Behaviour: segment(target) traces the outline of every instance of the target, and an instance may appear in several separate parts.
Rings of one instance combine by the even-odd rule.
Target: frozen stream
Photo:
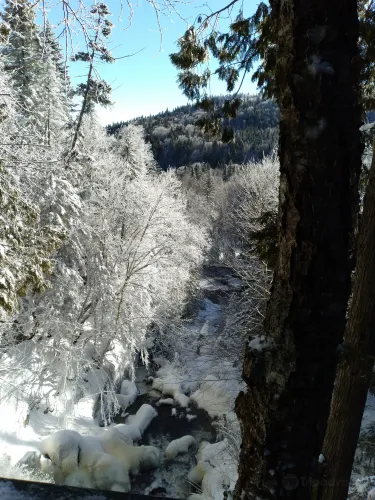
[[[198,490],[187,481],[188,472],[196,465],[196,455],[199,444],[203,441],[215,443],[218,437],[214,423],[218,417],[210,415],[204,408],[199,408],[196,402],[191,401],[187,407],[182,407],[177,402],[153,389],[147,370],[142,365],[136,369],[136,378],[135,382],[140,393],[135,402],[126,410],[126,414],[134,415],[143,404],[151,404],[159,413],[144,433],[140,444],[156,446],[159,450],[165,450],[169,442],[190,434],[195,438],[197,445],[190,448],[188,453],[179,455],[172,460],[163,460],[160,468],[142,473],[132,480],[132,493],[180,498],[184,498]],[[210,350],[224,324],[222,306],[228,299],[228,295],[241,286],[241,282],[230,276],[225,268],[207,268],[206,275],[201,281],[202,298],[197,316],[187,327],[187,342],[191,349],[182,348],[185,355],[182,361],[186,371],[181,384],[184,393],[190,395],[203,379],[215,370],[216,359],[210,359]],[[126,417],[119,414],[115,419],[116,424],[125,423]],[[219,369],[222,373],[223,366]],[[233,368],[238,372],[238,367]]]

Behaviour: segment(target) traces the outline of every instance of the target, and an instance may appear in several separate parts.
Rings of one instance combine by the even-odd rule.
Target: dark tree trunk
[[[360,431],[362,416],[373,371],[375,351],[375,190],[375,141],[368,185],[364,200],[363,213],[361,217],[358,244],[358,253],[353,292],[340,362],[338,367],[328,423],[322,453],[326,461],[321,466],[321,482],[317,497],[326,500],[346,500],[353,461]]]
[[[358,28],[356,0],[271,0],[273,22],[279,42],[275,77],[280,111],[280,134],[279,147],[280,167],[279,252],[264,325],[268,346],[261,351],[247,347],[242,371],[248,389],[237,397],[236,410],[242,426],[243,438],[236,495],[238,499],[255,495],[265,498],[289,498],[306,500],[312,497],[311,481],[322,447],[329,411],[337,360],[337,350],[343,339],[347,304],[350,292],[354,242],[358,205],[358,181],[361,164],[360,109],[358,102],[359,65],[357,48]]]

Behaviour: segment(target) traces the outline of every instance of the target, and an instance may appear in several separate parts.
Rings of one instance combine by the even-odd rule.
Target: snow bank
[[[139,429],[141,436],[150,424],[153,419],[157,416],[157,412],[151,405],[145,404],[140,407],[140,408],[135,415],[132,415],[127,418],[126,423],[136,427]]]
[[[222,500],[228,492],[234,490],[238,475],[237,470],[238,462],[237,458],[232,455],[230,446],[227,439],[225,439],[217,443],[211,444],[207,442],[202,442],[196,455],[197,465],[189,472],[188,477],[189,481],[200,486],[201,491],[201,495],[191,495],[188,500],[203,500],[207,499],[214,500]]]
[[[11,464],[10,457],[0,457],[0,465],[1,477],[31,481],[45,482],[49,483],[53,481],[53,470],[49,467],[50,461],[45,459],[39,451],[29,451],[15,466]],[[0,494],[0,498],[3,499],[3,498]]]
[[[216,417],[230,412],[233,406],[231,394],[228,393],[224,383],[212,375],[207,375],[198,389],[191,395],[191,399],[196,402],[197,406],[207,411],[208,414],[212,417]]]
[[[189,447],[196,443],[196,441],[194,437],[190,435],[186,435],[178,439],[171,441],[167,447],[165,451],[165,457],[168,459],[172,459],[176,458],[178,454],[188,453]]]

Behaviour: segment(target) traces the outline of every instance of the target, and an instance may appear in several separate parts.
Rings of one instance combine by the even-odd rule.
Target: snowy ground
[[[108,432],[99,427],[100,419],[93,418],[96,391],[103,382],[100,369],[93,380],[87,379],[86,396],[75,405],[73,415],[68,419],[62,407],[29,410],[29,406],[12,398],[0,406],[0,438],[2,453],[0,460],[0,476],[53,482],[51,475],[18,464],[33,450],[41,449],[40,441],[62,429],[70,429],[78,432],[64,437],[64,442],[52,447],[58,462],[61,458],[61,450],[68,446],[70,451],[76,446],[94,451],[80,454],[89,469],[94,467],[92,457],[93,452],[109,453],[117,458],[118,451],[113,451],[113,437],[118,435],[111,428],[116,424],[126,424],[121,427],[125,433],[120,440],[128,443],[129,428],[138,429],[140,440],[134,444],[138,455],[141,448],[148,452],[148,459],[154,451],[141,446],[154,446],[160,453],[160,460],[152,470],[133,471],[129,465],[132,492],[184,498],[193,493],[195,498],[206,498],[222,500],[224,493],[232,490],[235,484],[239,442],[239,426],[233,411],[235,398],[241,387],[241,365],[237,355],[229,350],[223,358],[223,342],[222,333],[224,320],[221,304],[227,302],[227,294],[241,286],[240,280],[229,276],[215,278],[211,276],[201,281],[203,297],[196,319],[176,333],[174,353],[166,353],[155,360],[158,369],[151,379],[142,366],[137,370],[135,384],[125,381],[117,398],[119,406],[127,407],[126,414],[121,410]],[[86,486],[97,486],[97,476],[89,476],[86,469],[85,475],[74,475],[75,484]],[[102,439],[111,439],[111,445]]]

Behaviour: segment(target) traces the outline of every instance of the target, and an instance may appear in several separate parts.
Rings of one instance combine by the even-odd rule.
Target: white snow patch
[[[270,345],[267,341],[265,336],[264,335],[258,336],[258,335],[248,342],[249,349],[253,350],[260,351],[266,348]]]

